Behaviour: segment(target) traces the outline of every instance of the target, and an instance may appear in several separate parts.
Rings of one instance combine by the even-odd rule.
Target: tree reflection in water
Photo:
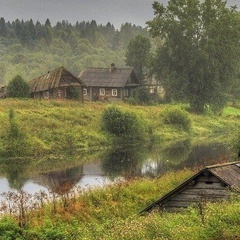
[[[24,158],[14,158],[10,159],[2,159],[1,162],[2,162],[1,167],[1,171],[6,177],[6,178],[8,181],[9,186],[11,189],[20,190],[22,189],[24,185],[28,180],[28,179],[26,176],[26,170],[28,167],[28,161],[23,159]]]
[[[58,171],[53,171],[45,173],[41,173],[36,179],[36,182],[41,185],[46,187],[48,189],[53,193],[58,193],[56,194],[61,195],[65,194],[71,190],[81,179],[83,175],[83,166],[79,166],[75,167]]]
[[[204,144],[191,146],[190,141],[186,140],[185,141],[176,143],[167,148],[159,149],[153,146],[148,154],[149,158],[144,161],[142,168],[142,174],[150,176],[158,176],[166,171],[197,167],[201,168],[207,165],[231,161],[231,156],[228,149],[227,145],[219,143],[206,143]]]
[[[29,166],[29,161],[21,159],[1,160],[0,174],[8,180],[9,186],[13,189],[20,190],[24,188],[26,183],[36,183],[34,187],[38,191],[40,185],[45,187],[53,193],[60,195],[65,194],[77,184],[84,181],[88,183],[88,187],[99,185],[91,179],[96,178],[107,179],[108,183],[118,178],[129,179],[136,176],[144,176],[153,177],[158,176],[170,170],[176,170],[186,168],[202,167],[208,165],[230,161],[232,160],[227,145],[219,143],[206,143],[192,146],[189,140],[177,142],[170,146],[164,148],[161,144],[145,146],[139,145],[128,145],[114,148],[88,158],[89,159],[84,166],[81,160],[78,165],[77,161],[74,162],[74,167],[70,167],[66,168],[67,164],[63,166],[55,165],[52,161],[51,168],[44,165],[44,168],[38,169],[38,165],[30,164]],[[66,163],[72,163],[66,156]],[[52,168],[58,168],[60,171],[53,171]]]
[[[106,152],[102,158],[102,169],[107,176],[112,180],[113,180],[117,177],[121,176],[125,178],[126,179],[132,178],[134,176],[140,175],[140,172],[142,163],[146,157],[146,152],[143,150],[145,150],[142,146],[138,145],[129,145],[127,146],[123,146],[112,149],[110,151]]]

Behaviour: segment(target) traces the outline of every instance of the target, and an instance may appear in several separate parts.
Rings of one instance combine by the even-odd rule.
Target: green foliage
[[[56,26],[52,26],[48,19],[44,25],[38,21],[34,23],[31,18],[29,21],[22,21],[16,20],[6,24],[4,18],[0,18],[0,35],[1,39],[0,48],[1,57],[0,76],[0,84],[6,84],[12,80],[15,76],[19,74],[28,81],[44,74],[48,70],[64,65],[73,73],[77,76],[85,67],[109,67],[109,64],[113,62],[119,67],[125,67],[124,57],[127,46],[131,39],[140,34],[149,37],[147,30],[129,23],[123,24],[120,30],[116,30],[110,22],[105,25],[98,25],[94,20],[90,22],[78,22],[74,25],[67,22],[68,21],[57,22]]]
[[[151,95],[150,97],[149,89],[148,89],[145,87],[141,87],[134,89],[133,95],[136,100],[138,104],[150,104],[151,100]]]
[[[82,104],[76,101],[37,101],[30,99],[26,100],[14,99],[8,99],[0,102],[0,117],[1,123],[4,127],[0,128],[0,151],[2,156],[8,150],[14,151],[13,143],[17,145],[17,149],[25,148],[25,150],[18,152],[22,155],[31,155],[40,156],[44,154],[68,152],[78,154],[83,151],[110,146],[117,140],[121,140],[118,135],[108,134],[108,131],[103,131],[103,117],[105,110],[109,108],[109,103],[91,102],[86,102]],[[167,124],[163,125],[158,116],[167,108],[172,109],[172,105],[143,106],[135,105],[134,101],[132,105],[121,103],[114,104],[120,112],[120,116],[124,119],[126,117],[131,124],[127,125],[129,133],[127,137],[133,137],[135,142],[141,139],[141,141],[164,142],[186,139],[188,137],[188,132],[182,131],[182,128]],[[191,140],[198,140],[204,138],[218,139],[216,141],[226,141],[225,135],[229,140],[239,127],[239,114],[236,108],[226,108],[223,115],[219,116],[189,114],[192,123],[191,130]],[[135,116],[125,116],[126,112]],[[123,140],[125,135],[123,134]]]
[[[188,113],[180,108],[176,107],[171,107],[173,108],[167,108],[162,114],[162,120],[164,124],[169,124],[177,127],[186,131],[189,131],[191,128],[191,121]]]
[[[141,35],[139,35],[130,40],[128,47],[127,46],[126,59],[126,64],[134,68],[135,71],[141,82],[143,81],[145,72],[144,71],[148,65],[149,56],[150,54],[150,50],[151,46],[150,41],[148,38]]]
[[[15,118],[15,114],[13,109],[10,109],[9,114],[9,127],[8,127],[6,136],[4,137],[5,141],[5,149],[3,153],[1,153],[5,156],[11,157],[27,155],[31,152],[31,145],[28,141],[28,137],[20,127]]]
[[[133,90],[133,96],[135,100],[135,104],[144,105],[151,105],[160,103],[162,101],[160,97],[157,93],[150,93],[150,92],[149,88],[145,87],[141,86],[143,87],[139,87]],[[127,102],[131,104],[131,99]]]
[[[25,98],[29,97],[30,93],[30,88],[27,82],[24,81],[21,76],[18,75],[8,84],[7,89],[7,96],[13,98]]]
[[[13,219],[8,217],[3,217],[5,218],[1,218],[0,225],[0,239],[3,240],[22,240],[26,239],[22,236],[22,230],[18,225]]]
[[[80,100],[81,96],[81,93],[79,88],[75,86],[69,86],[67,89],[67,98],[73,100]]]
[[[140,215],[139,212],[146,206],[173,189],[195,173],[186,169],[181,171],[165,173],[161,177],[152,179],[144,178],[118,182],[105,188],[100,188],[87,191],[72,199],[69,198],[67,206],[63,207],[61,201],[56,202],[56,213],[51,212],[52,203],[36,211],[31,211],[28,216],[30,220],[26,227],[21,230],[12,218],[8,217],[4,217],[0,219],[0,238],[4,240],[19,239],[17,240],[28,239],[44,240],[53,239],[73,239],[77,240],[84,239],[90,240],[101,239],[138,240],[166,239],[170,240],[181,239],[198,240],[221,239],[238,239],[240,234],[239,224],[240,204],[239,196],[232,196],[232,198],[226,201],[219,201],[215,203],[205,202],[200,202],[201,208],[196,205],[182,210],[179,212],[171,212],[163,211],[160,213],[156,211]]]
[[[110,133],[115,135],[119,137],[123,136],[129,138],[140,138],[142,129],[139,121],[136,115],[133,113],[129,111],[124,111],[119,108],[115,106],[111,106],[106,109],[105,110],[103,114],[102,120],[104,128]]]
[[[239,13],[226,7],[226,2],[221,0],[208,1],[210,0],[201,1],[197,0],[193,1],[186,0],[180,1],[170,0],[167,6],[156,2],[153,5],[156,17],[148,23],[151,33],[155,37],[161,37],[164,41],[163,45],[157,51],[155,55],[155,71],[162,80],[162,83],[167,95],[175,100],[189,103],[193,112],[199,113],[203,113],[206,108],[210,108],[215,112],[220,112],[226,104],[227,98],[232,81],[238,67],[240,59],[240,46],[238,42],[240,38],[240,31],[239,27],[240,22]]]

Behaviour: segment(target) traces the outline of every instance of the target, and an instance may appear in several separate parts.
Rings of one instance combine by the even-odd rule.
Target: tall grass
[[[14,236],[18,239],[85,239],[89,240],[94,239],[117,239],[121,240],[150,239],[188,239],[192,240],[209,239],[239,239],[240,231],[239,225],[240,203],[239,197],[233,198],[227,202],[224,201],[216,203],[205,203],[201,212],[197,207],[190,207],[180,212],[175,213],[163,212],[156,212],[140,215],[139,213],[144,207],[174,188],[194,173],[186,169],[173,173],[168,173],[157,179],[133,179],[127,182],[119,182],[104,189],[89,190],[83,194],[79,188],[80,195],[75,195],[71,193],[67,195],[59,197],[57,201],[55,195],[47,195],[41,194],[37,196],[32,196],[35,202],[30,199],[28,204],[23,192],[19,192],[19,194],[25,202],[22,205],[17,203],[22,199],[15,194],[10,199],[10,206],[14,206],[20,208],[25,208],[20,210],[12,209],[11,217],[5,217],[0,220],[0,233],[1,239],[15,239]],[[51,204],[41,201],[47,198],[53,199],[55,197]],[[23,210],[27,210],[24,213],[24,219],[18,217]]]
[[[105,103],[80,103],[76,101],[65,100],[63,101],[43,101],[10,99],[0,100],[0,119],[1,123],[0,134],[0,152],[6,152],[6,137],[11,126],[11,122],[9,118],[9,113],[10,109],[14,109],[14,121],[24,136],[26,136],[27,142],[26,151],[22,151],[27,155],[36,156],[41,156],[46,154],[63,152],[68,151],[76,154],[83,151],[90,151],[94,149],[107,147],[113,145],[115,141],[118,137],[108,133],[103,127],[102,117],[109,104]],[[209,116],[202,116],[191,114],[185,114],[181,121],[187,124],[184,128],[189,127],[188,123],[191,122],[191,131],[185,131],[185,129],[175,127],[170,124],[166,124],[163,118],[165,110],[172,107],[168,105],[150,106],[134,106],[121,103],[110,104],[110,106],[117,107],[129,121],[125,122],[137,123],[133,125],[135,130],[131,133],[141,133],[141,141],[159,143],[164,144],[168,141],[177,141],[185,139],[197,140],[207,138],[208,140],[217,136],[226,142],[226,135],[231,137],[231,133],[240,126],[237,115]],[[178,120],[180,115],[176,115]]]

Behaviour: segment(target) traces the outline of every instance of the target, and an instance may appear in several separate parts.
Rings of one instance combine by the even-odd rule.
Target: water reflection
[[[106,152],[102,158],[102,167],[103,171],[109,178],[113,180],[117,177],[121,176],[127,179],[140,174],[141,165],[147,156],[146,155],[145,147],[137,145],[131,145],[129,146],[124,146],[112,149],[110,151]]]
[[[39,174],[35,180],[37,184],[41,185],[45,187],[50,191],[53,193],[57,193],[58,195],[62,195],[70,191],[81,179],[83,175],[83,166],[78,166],[73,168],[57,171],[52,171],[45,173],[43,173]]]
[[[13,189],[19,190],[22,189],[22,188],[28,180],[28,178],[26,175],[26,170],[28,166],[27,163],[27,161],[22,161],[22,159],[14,158],[15,159],[11,159],[11,165],[9,161],[2,165],[1,170],[4,174],[6,179],[7,179],[9,187]]]
[[[82,164],[81,156],[78,156],[79,160],[79,165],[75,159],[74,166],[70,166],[61,168],[57,166],[59,170],[55,170],[54,164],[49,164],[49,169],[43,171],[37,164],[33,166],[29,161],[22,161],[19,165],[19,160],[14,159],[10,161],[1,162],[0,176],[0,193],[13,189],[30,189],[32,193],[45,189],[60,195],[65,194],[75,186],[82,188],[103,185],[113,181],[119,178],[129,179],[135,176],[148,176],[152,177],[159,176],[165,172],[170,170],[174,170],[186,168],[192,168],[198,166],[204,166],[217,163],[231,161],[230,155],[228,150],[228,146],[220,143],[207,143],[192,146],[190,140],[186,140],[181,142],[177,142],[169,147],[153,146],[126,146],[118,147],[96,155],[90,160],[86,164]],[[32,173],[34,171],[34,177]],[[72,162],[68,160],[67,162]]]
[[[190,141],[182,141],[184,142],[179,142],[170,147],[163,149],[151,149],[148,156],[154,156],[145,160],[142,166],[142,174],[150,176],[158,176],[162,174],[167,171],[180,169],[187,168],[199,167],[200,168],[205,166],[228,161],[231,161],[231,155],[227,145],[220,143],[206,143],[198,145],[191,146]]]

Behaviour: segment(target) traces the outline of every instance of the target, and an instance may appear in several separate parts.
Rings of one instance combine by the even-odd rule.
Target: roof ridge
[[[32,82],[47,75],[51,74],[58,71],[62,71],[65,70],[69,72],[64,66],[61,66],[57,68],[50,71],[50,70],[46,73],[35,78],[30,80],[29,82]]]
[[[109,70],[111,68],[105,67],[88,67],[85,69],[83,70],[90,69],[105,69]],[[124,67],[126,68],[122,67],[117,67],[114,69],[134,69],[131,67]]]
[[[216,164],[208,166],[207,166],[203,169],[209,169],[219,167],[231,165],[234,165],[238,163],[240,164],[240,161],[235,161],[233,162],[229,162],[220,164]]]

